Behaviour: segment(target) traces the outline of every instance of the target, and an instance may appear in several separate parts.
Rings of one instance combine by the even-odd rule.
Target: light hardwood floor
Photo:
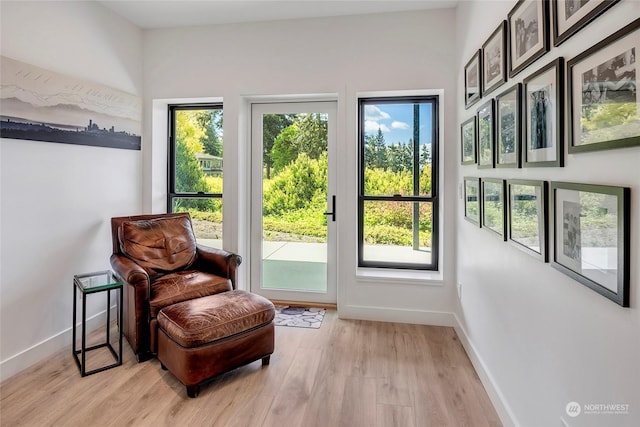
[[[5,381],[0,387],[0,425],[5,426],[262,426],[349,427],[500,426],[500,421],[462,346],[452,328],[338,319],[335,311],[329,309],[320,330],[276,326],[276,349],[269,366],[262,367],[259,361],[218,377],[202,387],[199,397],[190,400],[181,384],[155,360],[138,364],[125,342],[123,366],[81,378],[69,350]]]

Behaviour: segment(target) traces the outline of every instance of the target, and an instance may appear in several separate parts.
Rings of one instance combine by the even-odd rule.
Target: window
[[[369,267],[432,270],[438,270],[438,96],[409,97],[359,98],[359,145],[360,149],[358,238],[359,242],[358,267]]]
[[[168,212],[190,212],[195,234],[198,242],[213,247],[222,248],[223,158],[223,134],[222,130],[223,112],[221,104],[189,104],[185,105],[169,105],[170,118],[169,147]]]

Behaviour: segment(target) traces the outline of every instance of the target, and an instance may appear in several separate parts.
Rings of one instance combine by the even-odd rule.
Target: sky
[[[376,135],[379,129],[381,129],[387,145],[399,143],[408,143],[413,137],[413,103],[402,103],[400,104],[370,104],[365,106],[365,134]],[[421,104],[420,109],[420,144],[431,143],[431,104]]]

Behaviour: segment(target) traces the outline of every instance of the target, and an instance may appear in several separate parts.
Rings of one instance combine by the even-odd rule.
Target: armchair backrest
[[[196,258],[196,242],[192,227],[189,213],[172,213],[170,214],[144,215],[112,218],[112,236],[114,253],[126,256],[145,269],[150,276],[178,270],[185,268],[192,264]]]

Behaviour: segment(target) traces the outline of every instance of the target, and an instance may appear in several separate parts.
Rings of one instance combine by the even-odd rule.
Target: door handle
[[[333,223],[334,222],[336,221],[336,196],[334,195],[332,195],[332,212],[325,212],[324,215],[331,215]]]

